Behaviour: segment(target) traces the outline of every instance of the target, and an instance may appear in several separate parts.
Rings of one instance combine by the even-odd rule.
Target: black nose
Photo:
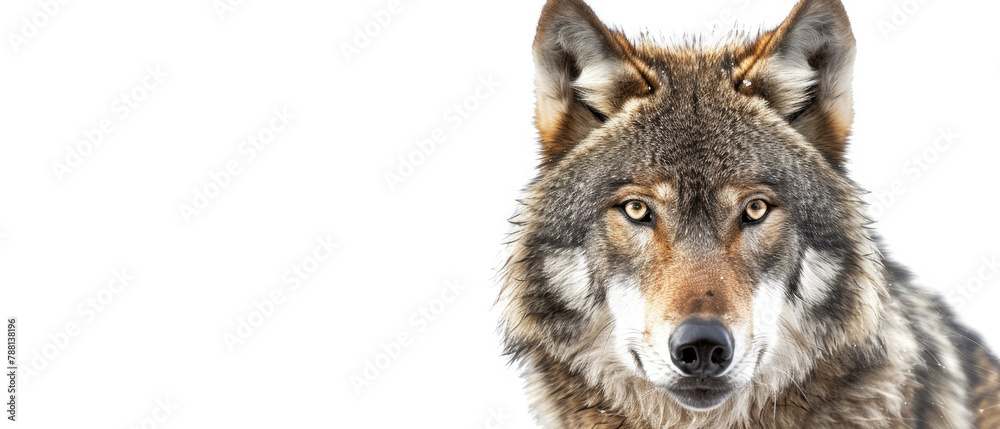
[[[692,319],[684,322],[674,331],[670,338],[669,343],[672,361],[683,373],[690,376],[707,377],[715,377],[722,373],[730,364],[733,356],[733,340],[732,336],[722,323],[714,319]]]

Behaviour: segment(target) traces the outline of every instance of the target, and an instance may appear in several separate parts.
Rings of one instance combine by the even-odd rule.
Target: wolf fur
[[[693,41],[666,46],[644,38],[633,41],[603,24],[582,0],[549,0],[542,12],[534,45],[537,93],[536,123],[541,142],[539,174],[528,186],[514,225],[498,303],[506,353],[522,370],[528,398],[538,422],[548,428],[1000,428],[1000,365],[976,335],[958,323],[938,297],[912,284],[908,272],[888,259],[868,226],[861,189],[845,175],[844,154],[853,117],[851,82],[856,43],[840,0],[801,0],[778,28],[755,35],[737,35],[712,47]],[[688,377],[671,362],[670,336],[691,316],[721,321],[734,340],[731,364],[717,377]],[[768,209],[763,219],[747,218],[760,213],[760,203]],[[638,222],[630,213],[647,214]]]

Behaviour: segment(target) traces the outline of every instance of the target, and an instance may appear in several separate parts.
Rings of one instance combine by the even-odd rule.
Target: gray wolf
[[[506,353],[522,372],[529,401],[538,423],[551,428],[971,428],[1000,428],[1000,366],[975,333],[958,323],[939,297],[914,285],[906,270],[886,257],[869,225],[861,189],[845,174],[845,151],[853,118],[852,79],[855,44],[847,14],[839,0],[801,0],[778,28],[755,35],[737,34],[714,46],[694,40],[667,45],[645,37],[632,40],[603,24],[583,0],[551,0],[544,6],[533,47],[541,163],[516,215],[498,303]]]

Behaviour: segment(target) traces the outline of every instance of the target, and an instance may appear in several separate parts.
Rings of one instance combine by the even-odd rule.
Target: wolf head
[[[664,46],[645,39],[633,41],[603,24],[582,0],[550,0],[544,7],[534,43],[537,100],[536,123],[541,139],[541,166],[514,221],[518,226],[501,296],[507,353],[526,366],[530,383],[550,383],[554,367],[601,388],[614,403],[663,392],[687,410],[712,411],[736,395],[768,394],[809,373],[809,363],[849,342],[863,340],[876,328],[882,281],[877,250],[867,232],[858,190],[844,175],[844,152],[853,117],[851,84],[855,42],[840,0],[801,0],[778,28],[754,37],[738,36],[712,47],[693,42]]]

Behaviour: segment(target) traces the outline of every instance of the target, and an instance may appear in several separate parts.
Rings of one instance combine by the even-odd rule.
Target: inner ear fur
[[[734,74],[734,84],[738,90],[746,94],[761,97],[824,155],[827,160],[839,170],[843,166],[846,146],[854,116],[852,88],[853,66],[855,55],[855,41],[846,12],[840,0],[801,0],[793,9],[788,17],[776,29],[762,34],[749,45]]]
[[[580,0],[549,0],[543,9],[533,47],[536,72],[536,125],[540,133],[542,162],[543,167],[550,164],[621,110],[627,100],[650,93],[658,86],[655,76],[638,56],[634,47],[623,34],[604,25],[589,6]]]

